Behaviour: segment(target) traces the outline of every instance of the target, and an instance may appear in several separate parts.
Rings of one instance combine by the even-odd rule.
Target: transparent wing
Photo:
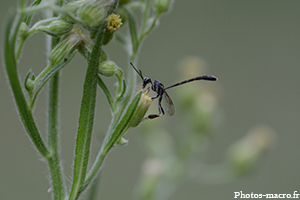
[[[167,93],[165,92],[167,91],[164,91],[163,98],[164,99],[166,112],[171,116],[174,115],[175,111],[175,108],[173,103],[171,99]]]

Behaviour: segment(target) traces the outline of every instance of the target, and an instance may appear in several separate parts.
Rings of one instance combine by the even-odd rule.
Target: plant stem
[[[57,72],[53,77],[50,82],[49,92],[48,115],[48,142],[49,148],[51,152],[51,156],[48,160],[49,167],[50,169],[51,181],[53,190],[53,194],[54,200],[63,200],[65,196],[64,185],[62,177],[62,172],[61,168],[59,152],[58,135],[58,89],[59,77],[59,73]]]
[[[48,114],[48,142],[49,148],[52,154],[51,158],[48,159],[48,162],[50,170],[51,179],[51,183],[53,190],[53,200],[63,200],[65,196],[65,189],[63,181],[61,165],[60,162],[58,138],[59,138],[58,123],[58,113],[59,79],[59,72],[56,72],[52,78],[49,84],[49,91]],[[53,49],[60,39],[52,37],[52,44],[50,48]]]
[[[76,143],[74,160],[73,179],[72,188],[70,193],[69,200],[73,200],[77,199],[80,192],[83,184],[85,180],[88,162],[89,158],[91,138],[94,119],[97,84],[98,69],[99,63],[99,58],[102,52],[101,48],[104,35],[104,31],[106,26],[106,19],[100,26],[98,30],[97,36],[95,42],[90,58],[86,74],[83,91],[83,95],[81,103],[80,114],[79,119],[78,130],[76,139]]]
[[[53,68],[53,65],[49,64],[35,79],[34,82],[36,88],[37,84],[39,84],[40,80]]]
[[[23,38],[20,38],[20,40],[17,48],[16,55],[16,60],[18,60],[20,56],[24,43],[25,42]]]
[[[63,200],[65,197],[65,186],[63,180],[62,171],[62,167],[60,162],[59,147],[59,140],[58,119],[59,109],[58,105],[59,89],[59,70],[53,76],[49,84],[49,89],[48,112],[48,125],[47,123],[48,131],[48,145],[52,156],[48,159],[48,163],[50,170],[51,181],[51,185],[53,189],[53,200]],[[51,37],[51,48],[48,44],[49,52],[58,44],[59,38],[55,37]],[[59,4],[62,5],[62,1],[60,1]],[[53,14],[54,16],[57,14]]]
[[[150,0],[146,0],[146,2],[144,8],[143,22],[142,27],[142,33],[146,32],[145,31],[145,30],[147,23],[149,8],[149,6]]]
[[[89,172],[85,182],[82,188],[82,190],[84,190],[96,176],[100,171],[104,160],[108,153],[114,145],[116,145],[117,141],[123,136],[128,129],[129,127],[129,123],[135,111],[141,97],[142,91],[139,91],[133,99],[128,108],[126,112],[123,116],[121,120],[115,128],[115,129],[110,128],[107,133],[104,139],[103,143],[94,163]]]
[[[44,85],[50,78],[54,76],[56,72],[57,72],[69,63],[75,55],[77,51],[76,49],[75,51],[70,54],[66,59],[66,61],[63,61],[54,66],[50,65],[42,72],[38,75],[38,78],[36,78],[34,83],[35,85],[35,87],[33,95],[29,105],[29,108],[32,110],[34,106],[35,101],[37,97],[37,96]]]

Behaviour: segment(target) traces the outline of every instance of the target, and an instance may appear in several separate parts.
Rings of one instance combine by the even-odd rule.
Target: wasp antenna
[[[204,75],[204,76],[201,76],[203,80],[208,80],[208,81],[217,81],[218,80],[218,78],[212,75]],[[200,77],[199,77],[200,78]],[[199,80],[200,80],[200,79]]]
[[[139,73],[143,80],[144,76],[143,78],[142,72],[143,71],[139,70]]]
[[[143,78],[141,70],[137,70],[132,63],[131,61],[130,63],[131,65],[134,69],[139,75],[142,79],[143,80],[145,78]]]
[[[202,75],[204,76],[200,76],[185,80],[175,84],[165,88],[163,89],[166,90],[170,88],[174,88],[173,87],[185,84],[191,82],[198,80],[216,81],[218,80],[217,77],[216,77],[212,75]]]

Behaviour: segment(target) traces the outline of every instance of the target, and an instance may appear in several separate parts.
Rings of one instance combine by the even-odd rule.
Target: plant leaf
[[[109,90],[108,89],[103,81],[99,75],[98,74],[97,79],[98,85],[100,86],[107,98],[109,104],[111,108],[112,110],[113,108],[113,100]]]
[[[20,82],[18,73],[16,68],[17,63],[15,59],[15,40],[17,33],[18,28],[21,22],[21,16],[17,16],[16,20],[17,22],[16,26],[13,30],[12,27],[13,21],[12,17],[8,18],[5,29],[6,30],[4,39],[3,44],[4,44],[4,48],[2,52],[4,52],[4,59],[5,67],[10,87],[11,87],[13,95],[18,111],[19,116],[24,127],[31,140],[37,149],[44,158],[48,157],[50,153],[47,148],[45,144],[37,127],[31,111],[28,107]]]
[[[37,84],[34,90],[35,90],[32,101],[29,107],[32,109],[33,107],[38,94],[47,81],[57,72],[69,63],[75,55],[77,51],[76,49],[74,52],[73,52],[63,61],[55,66],[47,72]]]
[[[74,160],[73,175],[73,179],[72,188],[70,193],[69,200],[73,200],[77,199],[80,192],[85,179],[88,163],[90,151],[90,145],[92,136],[92,132],[94,119],[96,96],[99,60],[102,51],[101,48],[104,35],[103,31],[106,26],[106,20],[104,20],[100,26],[97,35],[93,49],[91,53],[90,59],[88,65],[84,84],[83,93],[81,104],[77,135],[76,139],[76,143]]]
[[[128,108],[126,112],[123,116],[120,122],[116,127],[115,129],[110,132],[107,133],[103,142],[103,143],[94,163],[89,172],[85,182],[82,188],[82,191],[86,188],[95,177],[101,169],[101,167],[106,156],[109,151],[125,133],[129,126],[129,123],[138,105],[139,101],[141,97],[142,91],[139,91],[133,99]]]

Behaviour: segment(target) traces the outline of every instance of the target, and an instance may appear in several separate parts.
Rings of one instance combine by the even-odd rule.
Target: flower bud
[[[149,199],[149,197],[153,196],[156,187],[159,182],[162,175],[164,175],[165,171],[166,170],[163,162],[159,159],[149,159],[145,160],[143,165],[142,168],[142,175],[140,179],[140,181],[138,185],[138,199]]]
[[[192,123],[192,127],[195,133],[198,133],[207,134],[211,132],[213,119],[215,115],[217,106],[217,99],[212,93],[207,91],[200,94],[198,94],[192,107],[191,106],[192,120],[191,118]]]
[[[20,31],[19,29],[20,36],[23,40],[27,38],[28,36],[28,29],[29,29],[26,23],[24,22],[22,22],[20,26]]]
[[[100,56],[100,60],[99,58],[100,63],[106,61],[108,58],[107,54],[102,50],[102,52]]]
[[[142,121],[143,120],[145,115],[151,104],[152,100],[147,94],[148,94],[149,90],[146,90],[141,96],[139,103],[133,115],[132,119],[130,123],[130,127],[135,127],[139,125]]]
[[[167,12],[170,6],[170,0],[155,0],[154,3],[154,5],[158,12],[159,13]]]
[[[181,77],[181,79],[188,79],[195,76],[196,73],[198,75],[205,74],[205,70],[206,66],[205,62],[201,59],[197,57],[194,57],[190,56],[181,60],[179,65],[179,69]],[[193,106],[198,102],[195,102],[197,94],[198,96],[201,91],[199,88],[200,83],[195,83],[193,84],[192,84],[187,87],[181,87],[177,89],[177,93],[179,98],[179,104],[182,104],[178,107],[182,107],[184,111],[185,110],[191,109],[191,106]],[[202,82],[201,85],[202,85],[206,83]]]
[[[114,76],[112,75],[116,75],[118,78],[122,77],[123,73],[121,69],[112,61],[104,61],[99,64],[98,72],[102,75],[109,77]]]
[[[104,34],[103,45],[109,44],[108,43],[113,37],[114,32],[122,25],[122,20],[119,15],[113,14],[112,14],[108,16],[107,21],[107,29],[106,29]]]
[[[122,137],[117,141],[117,145],[118,144],[121,146],[127,145],[128,144],[128,140],[123,137]]]
[[[75,31],[71,33],[59,42],[51,52],[49,56],[49,60],[51,64],[51,65],[55,65],[59,63],[65,58],[69,56],[76,48],[84,43],[85,39],[81,36],[81,32],[78,33]]]
[[[77,10],[78,12],[78,9],[82,6],[82,2],[84,1],[75,1],[73,2],[72,2],[63,6],[63,9],[67,12],[74,15],[75,17]],[[72,24],[78,23],[78,21],[77,20],[73,18],[68,15],[62,15],[61,17],[60,15],[60,19]]]
[[[119,15],[113,14],[112,14],[108,16],[107,21],[107,27],[110,32],[113,32],[117,30],[122,24],[122,20]]]
[[[39,31],[44,32],[50,35],[58,37],[64,35],[68,33],[72,30],[73,26],[73,25],[65,21],[58,18],[52,18],[50,19],[42,20],[36,23],[30,30],[31,33]]]
[[[104,2],[102,1],[98,1],[95,0],[91,1],[87,1],[79,8],[77,12],[77,16],[84,22],[86,26],[91,27],[96,27],[100,25],[103,20],[107,17],[107,13],[108,11],[104,6]]]
[[[32,91],[34,89],[35,85],[33,80],[29,79],[27,79],[25,83],[25,87],[28,92]]]
[[[32,73],[30,69],[25,78],[25,88],[29,93],[33,93],[32,92],[35,86],[34,79],[35,81],[35,77]]]
[[[275,142],[275,134],[270,128],[263,126],[257,127],[252,130],[241,140],[235,144],[229,149],[227,157],[228,158],[228,162],[230,166],[234,171],[238,175],[243,175],[247,173],[254,168],[258,160],[263,154],[267,150],[273,146]]]

